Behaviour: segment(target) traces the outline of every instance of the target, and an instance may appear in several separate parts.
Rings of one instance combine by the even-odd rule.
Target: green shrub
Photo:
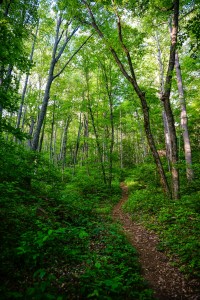
[[[199,236],[200,226],[200,192],[195,192],[182,196],[180,200],[173,201],[165,198],[159,189],[152,186],[151,184],[147,185],[145,189],[140,189],[140,184],[134,184],[135,172],[134,170],[134,175],[128,178],[127,182],[131,187],[131,192],[128,200],[124,206],[124,209],[131,214],[134,219],[139,222],[143,222],[147,227],[156,231],[159,235],[161,240],[158,249],[162,251],[167,251],[172,255],[176,255],[179,259],[179,265],[180,269],[189,275],[199,277],[200,275],[200,250],[199,252],[200,244]],[[141,168],[137,171],[140,172]]]

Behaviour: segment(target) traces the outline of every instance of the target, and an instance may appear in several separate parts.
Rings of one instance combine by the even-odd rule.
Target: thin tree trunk
[[[122,113],[120,109],[120,168],[123,169],[123,139],[122,124]]]
[[[53,153],[52,160],[54,164],[57,164],[57,159],[56,150],[57,136],[57,127],[55,123],[54,128],[53,143]]]
[[[25,105],[22,119],[21,130],[25,129],[24,128],[26,115],[27,107],[27,105]]]
[[[23,89],[21,100],[21,102],[18,112],[16,128],[19,128],[20,126],[20,125],[22,114],[25,98],[28,84],[29,78],[29,74],[30,76],[29,71],[26,75],[26,76]],[[39,21],[38,21],[36,29],[36,32],[34,36],[34,40],[33,40],[31,52],[29,60],[31,64],[33,60],[33,58],[34,52],[36,40],[37,38],[39,26]]]
[[[104,183],[107,184],[105,169],[103,159],[103,155],[99,140],[99,136],[97,131],[94,119],[94,117],[91,106],[89,103],[89,110],[91,119],[96,141],[97,149],[98,154],[101,165],[102,172]]]
[[[100,37],[104,40],[108,47],[116,62],[125,78],[130,82],[138,96],[140,100],[142,108],[144,121],[144,126],[147,139],[150,148],[160,177],[161,184],[163,188],[165,193],[171,198],[171,193],[169,187],[163,167],[158,153],[156,147],[153,135],[152,134],[150,125],[149,110],[146,99],[145,94],[139,87],[136,78],[130,54],[126,46],[124,45],[123,40],[121,28],[121,23],[119,15],[117,13],[118,22],[118,26],[119,40],[122,48],[126,55],[128,62],[129,68],[131,73],[131,77],[126,70],[123,64],[119,58],[117,53],[111,45],[106,42],[104,35],[100,29],[97,24],[94,16],[90,7],[86,1],[82,0],[89,12],[91,19],[91,25],[96,31]]]
[[[94,132],[97,148],[97,150],[101,166],[103,178],[104,183],[107,184],[106,174],[104,165],[103,156],[103,152],[100,144],[98,132],[96,127],[93,113],[91,105],[90,95],[89,88],[89,78],[87,70],[86,72],[86,78],[87,90],[87,94],[88,108],[91,120],[92,121],[92,125]]]
[[[163,102],[161,101],[161,102],[163,109],[163,113],[162,113],[164,129],[165,138],[166,156],[168,164],[168,168],[170,172],[171,170],[171,168],[170,163],[172,159],[172,152],[169,134],[169,128],[168,121],[166,115],[166,113],[164,109]],[[162,58],[162,50],[161,52],[159,37],[157,31],[156,32],[155,37],[157,44],[158,56],[158,60],[160,71],[159,77],[160,83],[160,100],[162,100],[163,99],[161,99],[164,92],[164,68]]]
[[[170,141],[169,132],[169,128],[166,115],[165,111],[164,110],[162,114],[164,126],[165,140],[166,151],[166,155],[168,166],[168,170],[171,171],[171,167],[170,163],[172,159],[172,153]]]
[[[55,100],[54,98],[53,108],[52,119],[51,126],[51,130],[50,145],[50,154],[49,152],[50,156],[50,161],[54,160],[53,159],[54,154],[53,147],[53,142],[54,132],[55,116]]]
[[[31,148],[31,139],[33,132],[35,122],[34,117],[31,117],[31,120],[29,132],[30,139],[28,139],[28,147]]]
[[[111,134],[110,138],[109,157],[109,171],[108,184],[110,188],[112,183],[113,163],[113,157],[114,139],[114,129],[113,110],[113,105],[112,90],[112,86],[111,77],[110,75],[108,79],[108,76],[105,65],[102,63],[101,63],[104,75],[105,80],[105,84],[109,102],[110,118]],[[110,67],[110,72],[111,70],[111,65]],[[108,133],[109,135],[109,131],[108,129]]]
[[[178,150],[176,132],[174,118],[171,107],[170,102],[170,97],[172,81],[173,72],[175,64],[175,55],[177,43],[178,26],[179,6],[179,0],[174,0],[174,11],[173,22],[171,30],[171,42],[169,59],[168,68],[165,81],[164,92],[161,97],[164,107],[169,128],[169,132],[171,148],[171,172],[172,178],[171,182],[172,186],[172,195],[174,199],[178,199],[180,196],[179,170],[177,165],[178,163]]]
[[[64,170],[66,163],[66,157],[67,147],[68,131],[69,126],[71,121],[71,117],[69,115],[66,120],[63,133],[63,137],[61,146],[60,155],[60,159],[62,163],[62,169]]]
[[[192,181],[194,177],[194,175],[192,167],[192,160],[191,147],[189,135],[188,126],[188,120],[187,115],[186,104],[184,95],[184,91],[182,78],[181,69],[179,61],[178,51],[176,49],[175,60],[175,65],[177,82],[178,88],[179,96],[181,111],[181,118],[180,116],[181,122],[181,126],[184,144],[184,149],[186,165],[186,171],[187,179],[188,181]]]
[[[8,92],[8,91],[11,79],[11,75],[12,73],[13,67],[12,65],[8,65],[7,70],[7,72],[5,66],[2,66],[0,72],[0,87],[1,85],[5,94]],[[2,126],[3,110],[4,108],[2,104],[0,104],[0,133],[2,129]]]
[[[88,113],[86,114],[84,114],[84,137],[83,154],[83,162],[85,161],[86,166],[87,170],[87,174],[89,175],[90,174],[89,169],[89,164],[88,160],[89,156],[89,147],[88,142],[89,132],[89,128]]]
[[[75,170],[77,162],[78,151],[79,149],[80,143],[80,139],[82,127],[83,123],[82,125],[82,116],[80,112],[79,127],[77,137],[76,146],[74,151],[73,162],[73,175],[75,175]]]
[[[46,115],[43,123],[42,130],[42,131],[39,143],[39,150],[37,151],[41,152],[42,150],[43,143],[44,139],[45,128],[46,124]]]
[[[53,61],[52,59],[50,68],[47,82],[46,86],[43,100],[41,109],[39,113],[37,125],[34,135],[32,143],[32,149],[36,151],[38,149],[39,139],[40,134],[41,130],[46,114],[48,103],[50,95],[50,91],[51,85],[53,81],[53,71],[55,64],[54,59]]]
[[[6,3],[5,4],[5,9],[3,14],[5,18],[8,16],[9,9],[11,4],[11,0],[10,0]],[[0,104],[0,135],[2,131],[2,124],[3,110],[3,106],[4,105]],[[3,75],[5,66],[3,66],[5,65],[1,66],[0,73],[0,87],[3,83]]]
[[[87,38],[85,42],[76,50],[70,58],[64,65],[58,73],[54,75],[54,70],[56,65],[63,53],[68,43],[71,39],[78,29],[78,27],[77,27],[72,31],[70,35],[68,35],[68,26],[65,31],[65,40],[64,40],[62,45],[60,45],[60,42],[62,38],[63,34],[63,32],[60,33],[60,28],[63,20],[62,18],[62,14],[59,14],[57,18],[56,31],[55,38],[50,65],[48,77],[43,100],[41,109],[40,111],[36,129],[34,135],[32,143],[32,148],[35,152],[38,149],[39,139],[40,134],[43,122],[46,115],[47,108],[50,95],[50,91],[52,83],[55,79],[56,78],[60,76],[67,66],[72,59],[74,57],[87,41],[90,38]],[[67,25],[69,26],[70,24]]]

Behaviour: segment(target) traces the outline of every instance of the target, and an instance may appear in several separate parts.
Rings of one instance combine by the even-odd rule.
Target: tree
[[[178,51],[176,51],[175,58],[175,65],[176,71],[177,83],[179,95],[181,114],[180,118],[181,120],[181,126],[184,144],[184,149],[186,165],[186,173],[188,181],[192,181],[194,177],[194,175],[192,167],[192,163],[191,146],[189,135],[188,126],[188,121],[186,107],[186,100],[185,102],[183,83],[181,71],[181,67],[180,67]]]
[[[54,42],[53,46],[51,59],[48,76],[44,94],[44,96],[38,120],[37,125],[32,142],[32,147],[33,151],[38,149],[39,139],[40,134],[43,123],[46,113],[49,99],[50,95],[50,91],[52,83],[64,70],[69,62],[67,61],[61,69],[61,70],[56,73],[58,74],[54,74],[54,70],[66,47],[69,42],[78,29],[78,27],[76,27],[72,30],[70,32],[70,27],[71,21],[70,21],[66,24],[66,28],[62,30],[61,26],[63,22],[63,13],[59,11],[57,13],[57,18],[55,32]]]
[[[18,130],[6,120],[5,116],[16,111],[17,109],[19,97],[18,91],[20,78],[19,74],[25,72],[30,67],[27,55],[25,43],[37,21],[37,14],[38,0],[33,1],[14,1],[4,1],[0,8],[0,28],[1,26],[0,35],[0,50],[1,54],[0,61],[0,131],[4,130],[9,131],[20,137],[20,131]],[[3,109],[5,113],[3,117]]]
[[[123,39],[121,22],[121,18],[117,10],[115,3],[112,3],[113,7],[117,20],[118,34],[119,42],[124,53],[125,53],[128,64],[128,66],[131,76],[125,68],[116,51],[111,45],[107,43],[107,45],[122,73],[125,77],[132,85],[141,102],[142,110],[143,108],[144,123],[146,135],[147,139],[155,161],[160,177],[162,185],[166,193],[170,196],[170,191],[162,164],[156,148],[154,138],[151,131],[150,125],[149,114],[148,110],[149,110],[146,99],[145,94],[140,88],[137,81],[133,64],[130,53],[127,47],[124,43]],[[179,195],[179,188],[178,181],[179,183],[178,173],[174,163],[177,163],[176,140],[174,140],[174,134],[173,119],[169,103],[169,99],[171,86],[171,79],[172,77],[171,72],[173,71],[174,63],[170,60],[169,68],[168,74],[166,80],[166,89],[165,93],[162,98],[167,115],[171,128],[172,139],[173,143],[174,150],[173,159],[173,165],[172,176],[174,181],[173,184],[173,197],[178,199]],[[83,0],[82,2],[88,10],[89,15],[91,19],[90,25],[94,28],[100,37],[105,41],[105,37],[99,26],[98,26],[93,12],[91,6],[87,2]],[[177,21],[178,1],[176,5],[174,17],[174,32],[173,41],[171,47],[170,59],[172,59],[173,59],[173,52],[176,43],[177,33]]]

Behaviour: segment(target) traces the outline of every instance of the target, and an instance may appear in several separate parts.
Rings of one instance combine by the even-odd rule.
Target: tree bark
[[[105,169],[103,155],[102,147],[101,147],[99,139],[99,135],[97,129],[94,118],[94,115],[92,109],[90,96],[89,81],[89,77],[88,70],[86,70],[85,73],[86,84],[87,90],[87,105],[89,113],[91,120],[92,125],[95,137],[95,139],[97,147],[97,151],[101,167],[103,179],[104,183],[107,184],[107,181]]]
[[[46,124],[46,115],[42,126],[42,131],[39,143],[39,147],[38,151],[41,152],[42,150],[43,143],[44,139],[45,128]]]
[[[71,121],[71,117],[69,115],[66,120],[64,128],[62,141],[60,153],[60,158],[62,165],[62,167],[63,171],[66,165],[66,157],[67,147],[68,131],[69,126]]]
[[[168,121],[166,115],[166,113],[164,109],[162,101],[161,102],[163,109],[163,113],[162,113],[164,129],[165,138],[166,156],[168,164],[169,171],[171,171],[171,168],[170,163],[172,159],[172,152],[169,134],[169,128]],[[158,60],[160,71],[159,75],[160,85],[160,101],[164,91],[164,68],[162,58],[162,52],[160,47],[160,43],[158,34],[156,31],[155,37],[157,44],[158,55]]]
[[[178,163],[178,151],[176,133],[174,118],[171,107],[170,102],[170,97],[172,81],[173,72],[175,64],[175,55],[177,43],[178,26],[179,6],[179,0],[174,0],[174,13],[172,23],[173,21],[171,32],[171,43],[170,50],[168,67],[165,82],[164,88],[164,92],[161,97],[164,107],[168,124],[170,141],[171,147],[171,174],[172,178],[171,182],[172,188],[172,195],[174,199],[179,199],[180,195],[179,170],[177,165]]]
[[[50,154],[49,152],[50,156],[50,161],[53,161],[54,154],[53,143],[54,133],[55,117],[55,100],[54,98],[53,108],[52,119],[51,126],[51,130],[50,145]]]
[[[181,69],[179,61],[178,51],[176,49],[175,60],[175,64],[177,83],[180,103],[181,113],[180,120],[181,118],[181,126],[184,144],[184,149],[186,165],[186,173],[188,182],[192,181],[194,177],[194,175],[192,167],[192,160],[191,147],[189,135],[188,126],[188,120],[187,116],[186,103],[184,95],[183,81],[182,78]]]
[[[122,124],[122,113],[120,109],[120,167],[122,170],[124,166],[123,165],[123,139]]]
[[[72,59],[85,44],[88,40],[90,37],[86,39],[84,43],[73,53],[69,60],[68,60],[57,74],[54,74],[54,71],[55,67],[63,53],[68,43],[77,31],[79,27],[76,27],[69,35],[68,32],[68,26],[65,32],[65,41],[64,39],[62,46],[60,43],[63,35],[62,31],[60,34],[60,29],[63,19],[62,20],[62,15],[60,12],[57,18],[56,31],[54,43],[50,65],[48,77],[43,100],[41,109],[40,111],[36,129],[34,135],[32,143],[32,150],[36,151],[38,149],[39,139],[40,134],[42,126],[46,113],[49,99],[50,95],[50,91],[52,83],[58,76],[60,76],[67,66]]]
[[[118,27],[119,41],[127,59],[129,68],[131,75],[127,72],[123,64],[119,58],[116,51],[111,45],[107,43],[103,33],[97,24],[91,8],[85,0],[82,0],[86,7],[88,11],[91,18],[91,22],[90,24],[96,31],[100,37],[104,40],[117,64],[125,78],[130,82],[139,98],[141,103],[143,113],[144,123],[144,127],[148,143],[152,153],[160,178],[161,184],[163,188],[165,193],[171,198],[171,193],[169,187],[163,167],[158,153],[156,147],[154,139],[151,130],[149,114],[149,110],[146,99],[145,94],[139,87],[136,78],[131,58],[129,51],[123,42],[120,17],[116,14],[118,21]]]
[[[16,128],[19,128],[20,126],[20,125],[22,114],[23,109],[25,100],[26,93],[29,79],[29,71],[26,75],[23,89],[22,93],[21,102],[18,112]],[[34,40],[33,40],[31,52],[29,60],[31,62],[33,61],[33,57],[35,46],[36,41],[38,33],[39,26],[39,22],[37,23],[36,32],[34,36]]]
[[[113,109],[113,105],[112,86],[112,82],[110,77],[108,77],[106,66],[101,62],[105,83],[106,90],[109,102],[109,107],[110,121],[111,133],[110,138],[109,157],[109,169],[108,184],[110,188],[112,183],[113,163],[113,157],[114,139],[114,128]],[[108,133],[109,135],[109,131],[108,129]],[[111,69],[111,66],[110,67]]]
[[[93,112],[90,103],[89,106],[89,110],[91,119],[94,132],[95,136],[96,143],[97,147],[97,150],[101,166],[103,178],[104,183],[107,184],[106,174],[103,160],[103,155],[101,147],[99,140],[99,136],[96,128]]]
[[[75,175],[75,171],[77,160],[78,152],[80,144],[80,139],[82,127],[83,126],[82,121],[82,116],[80,112],[79,127],[77,137],[76,145],[75,147],[73,159],[73,175]]]
[[[28,147],[31,148],[31,138],[33,133],[35,121],[33,116],[32,116],[30,121],[31,121],[30,125],[29,134],[30,135],[30,139],[28,139]]]
[[[89,175],[90,174],[89,169],[89,160],[88,162],[89,154],[89,146],[88,142],[89,134],[89,126],[88,113],[85,113],[84,116],[83,125],[84,123],[84,139],[83,150],[82,161],[85,162],[87,170],[87,174]]]

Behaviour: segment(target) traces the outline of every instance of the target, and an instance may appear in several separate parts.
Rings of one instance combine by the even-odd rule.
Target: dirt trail
[[[115,207],[113,211],[113,216],[115,220],[121,222],[124,230],[133,246],[136,248],[139,254],[139,258],[142,268],[142,274],[144,278],[148,281],[151,288],[155,291],[155,295],[156,299],[163,300],[167,300],[176,299],[181,300],[188,299],[195,300],[200,299],[200,295],[194,291],[198,282],[194,281],[187,282],[177,268],[170,265],[169,258],[163,253],[157,250],[156,246],[159,241],[158,237],[152,232],[147,230],[139,224],[133,222],[129,214],[122,212],[122,205],[127,201],[128,197],[128,189],[126,185],[122,183],[121,185],[122,191],[122,196],[121,200]]]

